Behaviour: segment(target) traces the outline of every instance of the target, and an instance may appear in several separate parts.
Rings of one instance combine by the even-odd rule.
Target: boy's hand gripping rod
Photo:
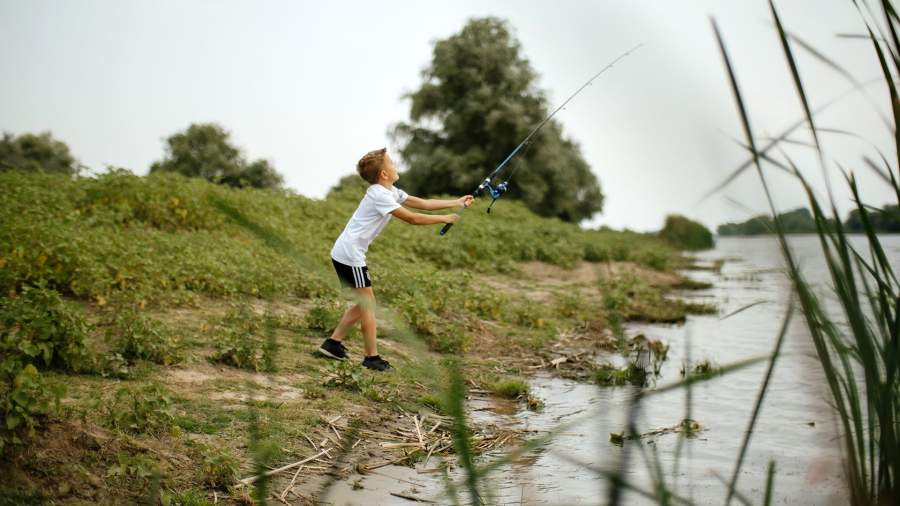
[[[492,185],[492,181],[504,167],[531,139],[540,129],[572,100],[576,96],[602,74],[611,68],[622,59],[626,57],[639,48],[644,44],[641,43],[622,54],[594,75],[552,112],[538,124],[517,147],[491,172],[473,192],[473,196],[478,196],[486,190],[493,200],[487,210],[488,214],[492,205],[498,199],[508,190],[508,179],[497,185]],[[453,223],[447,223],[441,228],[440,233],[441,236],[445,235],[453,225]],[[459,216],[466,208],[464,207],[457,212]]]

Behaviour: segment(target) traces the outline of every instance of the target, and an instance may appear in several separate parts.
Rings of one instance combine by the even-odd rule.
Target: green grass
[[[492,392],[502,397],[510,399],[527,398],[530,392],[530,388],[527,381],[521,378],[505,377],[487,383],[487,388]]]
[[[203,297],[236,299],[240,297],[318,299],[305,325],[325,332],[339,313],[337,284],[328,258],[331,245],[362,195],[355,187],[330,194],[326,200],[308,199],[282,191],[236,190],[165,173],[142,177],[120,171],[92,178],[76,178],[36,173],[0,172],[0,266],[0,291],[16,294],[29,286],[44,285],[68,296],[102,305],[150,307],[200,303]],[[670,269],[678,263],[676,251],[654,237],[626,232],[582,230],[571,224],[534,215],[517,202],[508,201],[491,216],[481,212],[479,203],[453,233],[441,238],[434,228],[398,224],[388,227],[369,254],[372,279],[379,288],[379,302],[395,306],[401,319],[436,349],[449,352],[463,350],[469,342],[464,320],[486,315],[541,328],[548,322],[537,306],[488,303],[491,290],[477,290],[479,274],[514,271],[517,262],[535,260],[568,267],[579,261],[627,260],[658,269]],[[469,299],[485,301],[466,308]]]

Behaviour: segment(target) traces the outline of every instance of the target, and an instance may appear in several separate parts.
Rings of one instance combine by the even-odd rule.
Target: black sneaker
[[[363,359],[362,365],[367,368],[379,371],[386,371],[392,369],[392,367],[389,362],[377,355],[375,356],[368,356]]]
[[[344,360],[348,358],[347,348],[341,342],[328,338],[322,344],[319,348],[318,351],[325,356],[339,360]]]

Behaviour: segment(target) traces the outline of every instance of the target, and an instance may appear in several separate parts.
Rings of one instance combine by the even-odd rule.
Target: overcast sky
[[[114,164],[144,175],[152,162],[163,157],[163,139],[195,122],[219,122],[251,159],[267,157],[284,176],[288,187],[303,195],[319,198],[369,150],[387,145],[389,125],[408,118],[409,103],[401,97],[421,84],[420,72],[429,62],[434,41],[458,32],[469,18],[490,15],[509,20],[554,107],[617,55],[643,41],[644,47],[606,73],[557,116],[566,134],[580,144],[607,197],[604,210],[589,223],[643,230],[659,229],[666,214],[678,212],[713,226],[766,210],[757,175],[748,172],[725,190],[700,204],[700,197],[746,158],[729,137],[743,138],[738,117],[708,17],[715,16],[723,32],[758,136],[775,135],[803,116],[765,1],[481,1],[423,2],[78,1],[0,0],[0,130],[15,133],[47,131],[67,143],[80,162],[96,170]],[[861,82],[878,77],[880,71],[870,43],[835,37],[836,33],[863,33],[863,26],[850,0],[781,0],[778,5],[786,26],[851,71]],[[868,141],[823,134],[827,158],[857,169],[865,198],[874,205],[890,201],[891,193],[862,167],[861,155],[876,156],[872,143],[889,153],[892,139],[868,102],[855,94],[819,116],[821,126],[854,130]],[[845,79],[797,49],[802,75],[813,105],[825,102],[851,86]],[[773,172],[777,203],[783,210],[804,202],[795,182]],[[817,161],[803,146],[785,148],[820,183]],[[867,89],[885,111],[888,94],[882,84]],[[834,175],[842,212],[850,208],[842,181]],[[810,140],[802,130],[794,138]]]

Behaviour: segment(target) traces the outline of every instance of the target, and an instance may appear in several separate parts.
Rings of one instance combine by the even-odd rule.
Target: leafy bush
[[[13,361],[5,360],[0,373],[4,380],[0,385],[0,409],[2,409],[2,426],[0,426],[0,457],[4,454],[7,444],[21,444],[22,440],[19,436],[24,433],[29,437],[33,435],[42,418],[53,413],[58,409],[60,400],[65,390],[63,385],[47,381],[31,363],[16,371],[18,364]]]
[[[177,340],[159,321],[149,317],[134,309],[126,309],[117,313],[114,319],[113,326],[108,329],[107,334],[110,340],[115,342],[115,346],[122,357],[130,361],[139,360],[145,360],[159,364],[170,365],[182,360],[180,345]]]
[[[329,365],[326,371],[323,383],[324,386],[336,387],[356,392],[362,392],[368,389],[372,384],[373,380],[366,376],[364,368],[360,364],[347,361],[339,361]]]
[[[680,370],[680,375],[683,377],[696,378],[698,379],[707,378],[717,375],[722,374],[722,367],[715,364],[708,359],[704,359],[688,366],[683,366]]]
[[[107,407],[107,421],[111,427],[124,431],[138,433],[158,434],[167,432],[174,427],[175,413],[174,401],[171,393],[161,386],[153,384],[140,387],[123,387],[117,391],[113,400]]]
[[[85,368],[87,363],[84,341],[89,329],[78,305],[62,300],[56,291],[43,288],[28,288],[19,297],[0,299],[0,410],[2,410],[3,424],[0,428],[0,454],[8,443],[18,444],[22,433],[33,435],[42,418],[55,411],[64,392],[63,385],[49,382],[40,374],[38,367],[77,370]]]
[[[239,465],[238,459],[229,452],[208,446],[198,442],[195,446],[197,460],[201,461],[201,470],[203,478],[203,483],[210,487],[223,489],[233,484],[238,475]]]
[[[638,385],[642,385],[646,382],[647,375],[646,371],[631,364],[622,368],[618,368],[609,364],[603,364],[596,369],[595,374],[595,379],[598,384],[608,386],[620,386],[628,384]]]
[[[85,341],[89,328],[78,305],[71,302],[64,301],[55,290],[43,288],[28,288],[18,297],[0,299],[0,349],[4,362],[11,360],[17,361],[23,364],[33,363],[37,366],[73,370],[81,366],[86,355]]]
[[[333,330],[340,320],[343,314],[343,309],[341,303],[333,299],[327,299],[321,298],[316,300],[313,306],[307,313],[304,320],[306,328],[317,331],[327,332]]]
[[[217,350],[211,358],[212,361],[222,363],[243,369],[271,372],[275,370],[274,357],[277,350],[277,343],[274,332],[278,324],[278,319],[269,315],[259,316],[248,305],[242,305],[226,315],[221,326],[226,335],[216,343]]]
[[[125,452],[118,452],[116,456],[116,462],[107,468],[106,477],[117,477],[121,479],[137,479],[146,482],[154,475],[159,472],[159,464],[157,460],[145,454],[133,454]]]
[[[551,316],[548,310],[543,304],[529,300],[524,300],[512,306],[512,321],[517,324],[528,327],[541,329],[547,327]]]
[[[709,249],[714,247],[714,242],[712,232],[700,223],[679,215],[670,215],[666,217],[664,228],[659,233],[660,238],[667,241],[677,248],[688,250],[700,250]]]
[[[501,378],[488,383],[488,389],[497,394],[503,397],[513,399],[529,397],[530,388],[527,382],[520,378]]]
[[[122,226],[126,227],[143,226],[171,232],[183,230],[211,230],[223,225],[224,217],[208,205],[204,188],[177,177],[141,177],[123,169],[115,169],[110,172],[85,181],[81,186],[82,191],[73,204],[77,213],[92,226]]]

